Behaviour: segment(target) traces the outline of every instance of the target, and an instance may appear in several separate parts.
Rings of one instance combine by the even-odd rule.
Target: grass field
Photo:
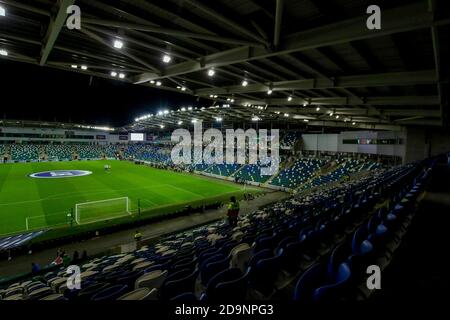
[[[50,227],[68,227],[68,220],[67,215],[76,204],[87,202],[124,197],[129,197],[130,211],[137,213],[139,198],[143,215],[155,215],[167,213],[172,209],[192,203],[201,203],[219,199],[224,200],[233,194],[238,195],[244,193],[243,186],[233,184],[228,182],[164,170],[156,169],[127,162],[105,160],[99,161],[58,162],[6,164],[0,165],[0,235],[12,234],[27,231],[26,222],[28,217],[29,229],[36,229]],[[36,179],[28,176],[33,173],[54,170],[83,170],[92,171],[91,175],[79,177],[52,179]],[[89,222],[112,218],[106,205],[102,210],[87,210],[89,217],[83,221]],[[111,165],[111,172],[105,172],[104,168],[105,163]]]

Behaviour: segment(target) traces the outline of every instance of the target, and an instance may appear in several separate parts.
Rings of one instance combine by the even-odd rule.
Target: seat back
[[[85,301],[86,301],[90,300],[92,296],[110,286],[108,283],[94,283],[90,285],[81,289],[76,296],[76,300]]]
[[[135,287],[136,289],[141,288],[147,288],[151,289],[155,288],[159,289],[167,277],[168,271],[166,270],[156,270],[154,271],[153,271],[143,275],[137,279],[135,283]]]
[[[128,289],[128,287],[124,285],[116,285],[114,286],[110,286],[105,288],[91,297],[90,301],[98,301],[115,300],[125,294]]]
[[[252,256],[252,254],[253,248],[247,245],[245,243],[246,247],[242,246],[239,250],[236,250],[233,254],[232,252],[231,263],[231,267],[235,268],[239,268],[242,272],[243,271],[245,270]]]
[[[322,286],[318,288],[314,291],[313,298],[314,302],[336,302],[340,300],[345,295],[345,291],[350,280],[352,273],[349,264],[344,262],[340,264],[333,283]]]
[[[275,282],[278,276],[281,266],[281,255],[259,260],[256,264],[256,266],[250,270],[249,275],[249,280],[252,286],[264,294],[269,294],[273,290]]]
[[[222,271],[229,268],[229,260],[227,256],[223,255],[217,255],[221,257],[212,257],[212,259],[208,259],[203,265],[203,267],[200,272],[200,277],[202,284],[206,285],[213,276]]]
[[[190,293],[194,292],[195,283],[198,276],[198,270],[195,271],[182,278],[179,278],[172,280],[168,278],[161,288],[160,297],[164,300],[169,300],[174,297],[187,292]],[[182,270],[185,271],[191,271],[189,270]]]
[[[206,299],[216,301],[217,296],[215,291],[218,284],[238,279],[242,276],[242,272],[237,268],[231,268],[222,271],[211,278],[207,285],[206,292]]]
[[[222,278],[216,285],[214,289],[214,293],[212,297],[210,297],[212,301],[243,301],[246,299],[248,287],[248,277],[249,273],[241,274],[234,272],[234,278],[230,276],[228,279]],[[232,268],[228,270],[233,270]]]
[[[353,253],[357,253],[359,249],[360,244],[366,239],[367,239],[368,233],[367,226],[366,224],[362,224],[355,232],[352,239],[352,251]]]
[[[314,290],[324,282],[326,278],[325,272],[325,268],[322,264],[318,263],[312,266],[305,271],[299,279],[296,284],[293,297],[293,300],[305,303],[310,303],[314,301],[313,296]]]
[[[140,289],[135,289],[135,290],[125,294],[118,298],[116,299],[119,300],[136,300],[136,301],[140,300],[144,300],[144,298],[152,291],[148,288],[138,288]],[[155,290],[157,289],[152,289]]]
[[[327,268],[327,273],[329,278],[332,279],[334,278],[338,270],[339,266],[341,263],[346,261],[351,254],[351,251],[349,246],[345,242],[336,246],[333,250],[329,258]]]

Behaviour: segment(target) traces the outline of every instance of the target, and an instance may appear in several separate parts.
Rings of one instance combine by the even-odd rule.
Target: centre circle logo
[[[92,174],[92,172],[91,171],[79,170],[54,170],[52,171],[47,171],[30,174],[29,177],[33,178],[48,179],[65,178],[69,178],[85,176]]]

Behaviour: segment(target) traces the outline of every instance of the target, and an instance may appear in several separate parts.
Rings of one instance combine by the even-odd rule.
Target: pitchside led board
[[[142,133],[131,133],[131,137],[130,137],[131,139],[129,140],[134,141],[144,141],[144,134]]]

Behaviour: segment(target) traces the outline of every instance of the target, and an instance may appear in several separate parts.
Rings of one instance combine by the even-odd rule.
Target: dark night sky
[[[91,82],[90,76],[45,67],[41,67],[29,64],[17,63],[0,59],[0,117],[8,119],[29,120],[41,120],[92,124],[118,126],[133,122],[136,117],[150,112],[154,113],[161,109],[186,105],[190,104],[195,106],[198,102],[196,97],[163,90],[159,90],[137,85],[128,84],[118,81],[94,77]]]

